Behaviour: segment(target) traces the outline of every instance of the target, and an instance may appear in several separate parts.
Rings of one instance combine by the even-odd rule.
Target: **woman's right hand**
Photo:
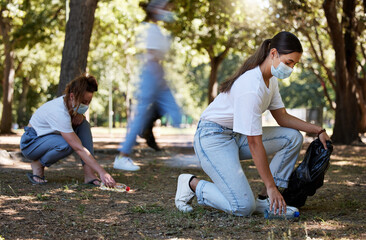
[[[116,184],[115,180],[113,178],[109,173],[105,172],[106,173],[100,174],[101,181],[106,185],[104,186],[110,187],[114,187]]]
[[[279,209],[279,215],[283,214],[281,213],[286,213],[286,203],[283,197],[276,187],[271,187],[273,188],[267,188],[267,192],[270,202],[270,211],[272,211],[272,209],[275,214],[277,213],[277,209]]]

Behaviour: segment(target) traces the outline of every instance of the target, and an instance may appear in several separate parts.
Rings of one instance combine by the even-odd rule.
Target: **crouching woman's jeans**
[[[196,187],[196,193],[199,204],[213,207],[238,216],[250,216],[255,209],[255,199],[239,160],[252,159],[248,143],[247,136],[233,132],[233,130],[222,126],[213,122],[201,120],[197,128],[194,141],[194,149],[203,169],[213,182],[201,180]],[[287,188],[289,178],[293,170],[303,142],[303,138],[299,131],[293,129],[280,127],[264,127],[262,137],[263,144],[267,154],[275,154],[270,164],[270,169],[277,187]]]
[[[55,163],[59,160],[69,155],[74,151],[71,147],[60,134],[49,134],[41,136],[37,136],[36,131],[31,127],[25,127],[24,129],[25,131],[21,138],[20,144],[20,148],[22,153],[27,159],[34,160],[40,160],[41,164],[48,167]],[[81,141],[83,146],[88,149],[90,153],[94,156],[93,144],[89,121],[84,120],[81,124],[74,128],[75,132]],[[83,160],[82,162],[83,166],[84,164]]]

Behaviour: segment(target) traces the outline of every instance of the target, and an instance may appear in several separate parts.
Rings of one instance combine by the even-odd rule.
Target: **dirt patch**
[[[133,173],[119,171],[112,169],[113,153],[98,151],[96,156],[98,161],[111,172],[116,180],[131,187],[132,191],[128,193],[121,193],[104,191],[84,185],[81,166],[77,157],[72,156],[45,170],[49,183],[44,186],[35,186],[30,184],[24,174],[29,171],[29,164],[21,161],[17,162],[12,166],[2,167],[0,171],[0,235],[6,239],[199,239],[203,238],[214,239],[366,239],[366,190],[366,147],[356,147],[336,146],[332,158],[331,165],[326,175],[324,185],[313,197],[309,197],[304,207],[300,209],[301,215],[299,221],[273,220],[269,221],[260,216],[253,216],[249,218],[235,217],[211,208],[205,208],[193,202],[194,212],[185,214],[176,211],[174,200],[177,179],[180,173],[189,172],[209,181],[203,170],[168,166],[167,162],[174,156],[193,155],[193,149],[188,147],[166,147],[164,152],[155,152],[140,146],[134,153],[133,157],[141,166],[141,171]],[[242,165],[253,189],[256,194],[262,186],[259,176],[251,160],[242,161]]]

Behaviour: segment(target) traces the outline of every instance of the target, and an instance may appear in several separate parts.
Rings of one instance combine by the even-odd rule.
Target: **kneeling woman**
[[[299,154],[303,140],[302,136],[298,130],[310,133],[317,133],[326,149],[325,141],[330,139],[321,127],[303,121],[287,113],[282,102],[278,88],[277,78],[283,79],[289,77],[295,64],[299,62],[303,50],[300,42],[296,36],[288,32],[280,32],[271,39],[265,40],[255,54],[245,61],[243,65],[236,74],[221,85],[219,94],[203,113],[197,128],[194,141],[194,148],[203,169],[214,183],[199,179],[189,174],[179,175],[175,203],[178,209],[185,212],[192,211],[192,207],[188,203],[196,195],[199,204],[213,207],[238,216],[249,216],[255,211],[263,213],[267,209],[286,213],[286,204],[278,188],[287,188],[289,179]],[[252,159],[265,186],[256,201],[240,163],[240,159]],[[268,109],[280,127],[262,127],[262,113]],[[275,154],[270,164],[267,159],[267,154]]]
[[[29,125],[25,128],[25,132],[21,138],[20,147],[23,154],[26,158],[32,160],[31,166],[34,173],[27,174],[30,181],[35,184],[43,184],[47,182],[44,176],[44,167],[48,167],[75,151],[81,158],[84,171],[84,182],[96,185],[99,185],[101,180],[105,185],[112,187],[116,185],[115,181],[98,163],[94,157],[93,143],[90,126],[83,115],[87,110],[94,93],[99,88],[96,80],[93,76],[82,75],[72,81],[67,85],[63,96],[59,97],[44,104],[34,113],[30,120]],[[100,180],[96,177],[95,172],[99,174]]]

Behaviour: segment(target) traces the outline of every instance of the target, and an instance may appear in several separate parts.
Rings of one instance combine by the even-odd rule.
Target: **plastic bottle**
[[[130,191],[130,187],[129,187],[124,184],[118,183],[114,186],[116,187],[111,188],[104,185],[104,183],[101,183],[100,188],[102,190],[106,190],[118,192],[126,192]]]
[[[277,214],[274,214],[274,210],[270,211],[266,209],[264,213],[265,220],[266,219],[294,219],[299,217],[300,215],[301,214],[297,211],[294,211],[290,209],[287,208],[286,215],[285,213],[279,214],[277,209]]]

